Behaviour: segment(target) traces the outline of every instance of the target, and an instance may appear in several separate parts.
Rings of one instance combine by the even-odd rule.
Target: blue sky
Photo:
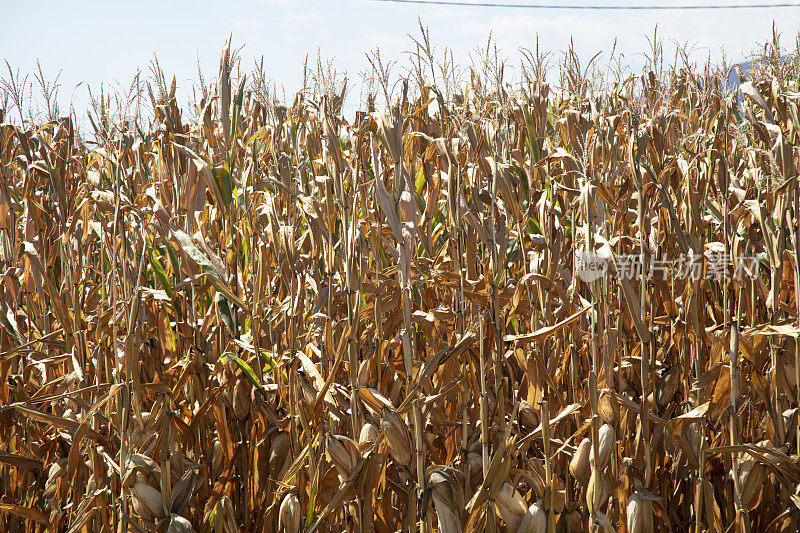
[[[693,45],[697,62],[720,58],[723,47],[729,60],[742,61],[759,44],[771,36],[773,21],[785,45],[793,47],[800,28],[800,7],[676,12],[653,11],[609,12],[403,5],[362,0],[242,0],[225,2],[149,0],[128,3],[109,1],[61,1],[15,2],[5,5],[0,40],[0,55],[15,69],[33,73],[37,57],[46,75],[52,77],[61,70],[61,102],[68,103],[71,97],[79,110],[87,104],[85,86],[74,88],[81,82],[97,88],[102,81],[107,86],[127,85],[138,67],[146,71],[155,51],[166,74],[176,76],[181,95],[188,100],[199,61],[208,81],[216,77],[220,49],[230,32],[235,46],[242,46],[242,66],[249,71],[254,59],[263,55],[267,75],[290,95],[300,86],[303,58],[321,53],[323,58],[332,60],[338,71],[346,71],[351,82],[350,107],[359,99],[358,81],[368,65],[364,54],[379,45],[383,58],[398,59],[400,67],[408,64],[409,34],[419,36],[417,17],[421,17],[438,49],[452,48],[456,62],[468,62],[469,53],[485,43],[490,31],[502,53],[512,66],[519,63],[519,47],[534,47],[537,33],[541,49],[554,52],[555,62],[571,40],[584,61],[599,51],[609,51],[615,38],[627,64],[640,65],[656,24],[664,38],[667,60],[671,61],[672,41]],[[653,4],[652,0],[625,0],[629,4]],[[735,3],[739,0],[717,0],[711,3]],[[665,0],[675,4],[688,0]],[[605,1],[597,4],[621,3]]]

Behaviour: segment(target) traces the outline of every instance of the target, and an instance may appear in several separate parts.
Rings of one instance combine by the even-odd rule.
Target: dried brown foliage
[[[151,530],[170,531],[394,531],[400,527],[430,531],[723,530],[790,531],[800,527],[798,250],[800,103],[797,57],[765,59],[737,94],[726,94],[711,71],[687,67],[620,78],[599,91],[572,57],[562,65],[563,92],[549,89],[534,58],[519,92],[503,83],[503,64],[487,60],[459,93],[445,76],[442,91],[424,81],[425,61],[435,66],[424,31],[414,73],[385,110],[342,117],[343,87],[321,67],[315,90],[298,95],[290,107],[277,104],[233,73],[237,54],[224,49],[217,88],[204,88],[195,119],[187,122],[156,63],[149,124],[119,118],[102,93],[91,117],[96,145],[80,140],[70,119],[0,126],[0,404],[0,529],[7,531]],[[697,280],[662,271],[626,280],[611,259],[642,253],[648,263],[674,263],[692,254],[704,270]],[[577,253],[597,249],[607,274],[587,282],[574,275]],[[376,54],[374,65],[386,99],[391,99],[389,75]],[[764,259],[753,276],[736,277],[749,256]],[[723,275],[713,276],[719,256],[731,258]]]

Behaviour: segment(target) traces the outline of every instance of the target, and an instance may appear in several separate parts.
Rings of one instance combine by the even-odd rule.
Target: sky
[[[457,64],[467,64],[477,48],[485,45],[489,34],[510,66],[519,65],[521,47],[535,48],[537,35],[540,49],[552,53],[551,63],[557,64],[571,40],[583,62],[602,51],[598,64],[604,65],[614,42],[625,63],[635,68],[642,65],[656,26],[664,41],[665,59],[671,63],[675,43],[687,44],[697,62],[718,61],[724,52],[730,62],[743,61],[772,35],[773,27],[782,35],[782,43],[793,50],[800,28],[800,7],[752,9],[673,11],[581,11],[485,7],[467,7],[390,3],[367,0],[231,0],[223,2],[171,0],[143,0],[135,1],[14,1],[4,6],[0,34],[0,56],[16,72],[33,74],[38,60],[46,77],[52,78],[59,74],[61,107],[72,103],[80,114],[84,113],[88,100],[87,88],[128,86],[138,68],[147,73],[155,53],[169,80],[174,74],[183,103],[188,105],[199,64],[208,82],[217,76],[220,50],[230,34],[234,48],[241,47],[242,69],[250,71],[256,58],[263,56],[266,75],[291,100],[301,81],[304,58],[330,60],[339,72],[346,72],[350,83],[346,109],[356,109],[360,96],[359,80],[368,69],[367,53],[379,47],[383,58],[397,61],[399,72],[408,66],[412,37],[420,37],[418,18],[427,27],[438,52],[450,47]],[[649,5],[662,3],[653,0],[549,1],[558,4]],[[734,4],[742,0],[713,0],[712,4]],[[530,4],[538,0],[504,0],[509,3]],[[662,0],[666,3],[691,3],[686,0]],[[748,3],[769,3],[769,0],[744,0]],[[8,77],[4,67],[0,77]]]

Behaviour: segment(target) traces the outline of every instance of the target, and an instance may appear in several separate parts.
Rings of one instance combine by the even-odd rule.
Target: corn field
[[[85,129],[50,105],[38,119],[24,115],[26,81],[10,71],[0,87],[0,525],[2,531],[334,532],[791,531],[800,529],[800,85],[800,56],[771,39],[736,88],[726,85],[728,67],[698,66],[683,52],[667,67],[657,42],[642,71],[606,75],[568,50],[552,69],[552,57],[528,50],[512,84],[508,66],[491,48],[462,72],[435,53],[423,28],[404,75],[373,54],[362,109],[345,117],[346,80],[321,61],[305,68],[304,90],[282,105],[263,78],[263,64],[247,76],[229,40],[213,83],[200,78],[194,104],[185,109],[158,63],[126,93],[94,93]]]

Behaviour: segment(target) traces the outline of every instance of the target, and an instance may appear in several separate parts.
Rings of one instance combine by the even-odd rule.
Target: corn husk
[[[590,456],[592,452],[591,442],[589,438],[584,438],[579,444],[575,453],[569,464],[569,471],[580,483],[584,485],[588,483],[591,472],[590,463]]]
[[[534,430],[539,424],[539,418],[538,414],[530,403],[524,400],[521,400],[518,412],[519,420],[523,428],[529,431]]]
[[[595,510],[600,511],[605,507],[609,497],[609,492],[608,487],[602,475],[598,474],[598,470],[593,470],[587,486],[586,497],[587,509],[588,507],[590,513],[594,512]]]
[[[599,468],[602,472],[605,469],[609,462],[613,448],[616,444],[615,439],[615,432],[613,427],[609,424],[604,424],[598,431],[599,438],[598,453],[600,461]],[[589,463],[590,467],[594,467],[594,457],[590,446]]]
[[[753,458],[748,454],[740,454],[739,471],[739,484],[741,492],[741,500],[744,505],[748,507],[753,502],[760,492],[767,476],[767,470],[765,466]],[[745,457],[743,460],[742,455]]]
[[[214,472],[221,475],[223,467],[225,458],[223,449],[221,444],[216,437],[213,442],[212,463],[212,467]]]
[[[194,468],[186,471],[182,477],[174,485],[170,493],[169,509],[172,514],[181,514],[186,507],[195,489],[199,476]]]
[[[443,533],[459,533],[462,529],[461,516],[464,509],[464,498],[461,490],[448,472],[442,469],[434,469],[429,476],[429,484],[431,488],[431,495],[438,519],[439,531]]]
[[[45,485],[45,496],[49,497],[53,495],[57,489],[57,483],[63,477],[66,472],[67,459],[62,460],[51,464],[47,471],[48,476]]]
[[[195,530],[192,527],[190,522],[185,518],[179,515],[175,514],[171,514],[169,524],[167,528],[167,533],[194,533]]]
[[[530,506],[523,517],[518,529],[518,533],[546,533],[547,529],[547,514],[544,508],[544,503],[540,500]]]
[[[528,509],[522,497],[517,490],[507,483],[504,483],[501,487],[499,492],[495,499],[496,507],[503,520],[511,531],[516,531],[520,524]]]
[[[160,518],[164,516],[164,511],[161,492],[147,483],[136,482],[131,489],[133,505],[138,514],[144,518],[156,517]]]
[[[359,439],[359,444],[368,443],[373,443],[377,441],[378,435],[378,428],[374,425],[370,423],[366,423],[361,429]]]
[[[302,512],[299,500],[296,494],[290,493],[285,496],[282,501],[279,510],[278,530],[283,533],[299,533],[301,524]]]
[[[283,473],[288,467],[291,462],[289,455],[290,445],[287,432],[281,432],[274,436],[271,445],[269,463],[271,476],[276,479],[281,479]]]
[[[593,533],[615,533],[616,531],[608,517],[601,512],[597,512],[594,516],[594,519],[590,514],[589,521],[589,530]]]
[[[385,436],[385,441],[392,457],[400,464],[406,466],[410,464],[412,453],[412,443],[410,430],[403,419],[392,409],[384,406],[382,414],[381,427]]]
[[[629,533],[651,533],[654,529],[652,507],[651,502],[647,501],[635,491],[628,499],[626,505],[627,524]]]
[[[680,365],[673,365],[662,373],[661,379],[656,390],[656,403],[659,408],[663,408],[667,404],[672,401],[680,386],[681,382],[681,370]]]
[[[232,400],[234,415],[241,421],[246,419],[250,412],[250,392],[251,386],[243,376],[239,378],[234,387]]]
[[[328,434],[326,437],[326,452],[329,459],[333,463],[342,479],[347,479],[350,475],[355,467],[361,455],[357,444],[349,438],[339,435],[334,435]]]
[[[598,413],[603,421],[608,424],[612,424],[615,422],[614,415],[614,410],[612,404],[612,400],[611,391],[608,389],[602,389],[598,398]]]

